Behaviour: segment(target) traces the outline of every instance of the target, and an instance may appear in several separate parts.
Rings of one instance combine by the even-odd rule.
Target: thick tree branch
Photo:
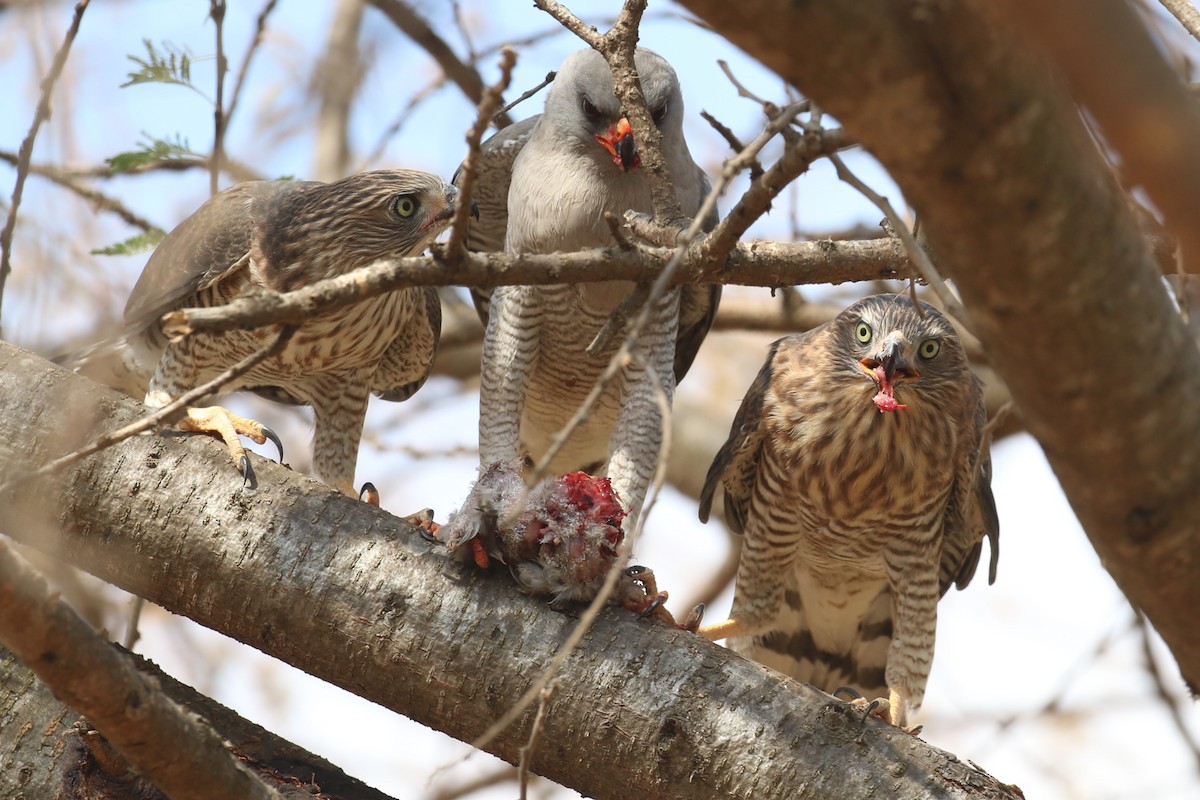
[[[204,438],[147,437],[133,438],[70,469],[57,480],[0,497],[0,530],[22,533],[31,546],[51,551],[118,585],[465,742],[479,735],[525,691],[574,626],[574,620],[550,610],[543,600],[520,595],[506,575],[483,576],[449,561],[405,522],[259,459],[260,489],[244,490],[221,445]],[[1017,798],[1017,792],[970,766],[844,704],[683,631],[610,608],[562,668],[558,693],[543,722],[542,745],[532,754],[531,769],[597,798],[763,798],[944,797]],[[58,441],[68,409],[91,409],[90,426],[116,426],[140,414],[138,405],[8,345],[0,344],[0,476],[6,477],[71,445]],[[529,734],[531,713],[488,746],[492,752],[513,763]]]
[[[939,266],[954,279],[991,362],[1004,379],[1045,452],[1086,531],[1115,580],[1162,634],[1192,685],[1200,685],[1200,639],[1195,635],[1200,589],[1196,520],[1200,518],[1200,355],[1175,311],[1123,195],[1079,119],[1074,103],[1018,38],[987,15],[990,3],[974,0],[951,4],[850,0],[798,5],[778,0],[752,0],[734,5],[717,0],[683,0],[685,5],[835,115],[848,131],[884,164],[918,213]],[[793,32],[798,30],[825,47],[797,49]],[[1098,50],[1090,58],[1093,64],[1118,57]],[[1194,206],[1185,219],[1200,216]]]
[[[161,691],[49,589],[45,579],[6,543],[0,540],[0,639],[67,703],[84,714],[134,767],[174,800],[208,800],[215,797],[235,797],[250,800],[280,800],[279,794],[239,763],[212,729],[198,722],[163,695]]]
[[[1200,266],[1200,228],[1194,224],[1200,200],[1200,109],[1164,58],[1136,12],[1123,0],[1059,0],[1053,4],[1033,0],[1009,0],[992,8],[1030,41],[1044,50],[1069,83],[1073,93],[1092,115],[1105,139],[1120,155],[1122,170],[1145,191],[1162,214],[1167,228],[1180,240],[1186,271],[1195,272]]]
[[[77,723],[78,713],[55,698],[50,689],[12,654],[0,647],[0,707],[5,725],[0,725],[0,797],[50,797],[53,789],[70,787],[76,793],[59,796],[82,797],[113,797],[116,790],[124,792],[121,796],[155,800],[159,798],[140,776],[125,771],[127,764],[110,752],[106,741],[85,723]],[[281,797],[312,800],[314,796],[328,800],[391,800],[385,795],[348,776],[337,767],[241,717],[207,697],[178,682],[134,653],[120,654],[167,697],[214,730],[245,765],[275,787]],[[40,793],[29,793],[31,786]]]

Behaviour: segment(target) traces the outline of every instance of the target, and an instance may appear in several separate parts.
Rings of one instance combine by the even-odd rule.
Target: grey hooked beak
[[[896,375],[902,379],[913,380],[919,378],[919,373],[911,361],[904,353],[906,341],[902,334],[898,332],[892,332],[884,340],[876,353],[861,360],[860,362],[867,372],[872,373],[879,367],[883,368],[886,384],[891,385]]]

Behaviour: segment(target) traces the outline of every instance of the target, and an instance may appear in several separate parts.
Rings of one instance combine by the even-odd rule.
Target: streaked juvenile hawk
[[[728,638],[732,649],[830,693],[844,685],[887,701],[889,720],[901,727],[921,704],[933,657],[938,599],[954,584],[963,589],[975,573],[985,535],[991,542],[990,582],[995,576],[999,524],[991,490],[983,395],[950,322],[924,302],[918,311],[904,295],[877,295],[858,302],[821,327],[777,341],[737,413],[729,438],[710,467],[701,497],[700,518],[707,521],[718,484],[724,487],[727,524],[745,537],[730,620],[700,629],[710,639]]]
[[[110,360],[101,375],[84,362],[81,371],[144,400],[152,408],[160,407],[268,345],[276,335],[274,327],[195,334],[170,342],[161,330],[160,317],[173,309],[221,305],[261,287],[285,292],[386,259],[418,254],[449,224],[458,190],[432,174],[408,170],[382,170],[355,175],[336,182],[270,181],[240,183],[213,197],[177,226],[153,252],[128,301],[115,371]],[[314,317],[301,325],[283,351],[258,365],[224,391],[247,389],[277,400],[312,406],[315,416],[313,467],[324,483],[355,496],[353,478],[365,412],[370,393],[396,402],[410,397],[427,379],[439,340],[441,311],[436,289],[405,288]],[[217,406],[189,409],[180,427],[220,434],[244,475],[250,465],[238,440],[239,433],[262,443],[270,432],[261,425]]]

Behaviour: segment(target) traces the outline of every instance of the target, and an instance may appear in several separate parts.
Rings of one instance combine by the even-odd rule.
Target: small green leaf
[[[91,250],[92,255],[114,255],[118,256],[133,255],[151,250],[157,246],[166,235],[162,229],[153,228],[148,231],[136,235],[126,240],[112,244],[108,246]]]
[[[129,73],[127,82],[121,84],[121,88],[143,83],[162,83],[183,85],[196,90],[190,79],[191,53],[185,48],[179,48],[166,41],[159,46],[166,52],[160,53],[151,40],[142,39],[148,53],[145,58],[128,54],[128,59],[138,65],[138,69]]]
[[[190,158],[204,159],[204,155],[192,151],[187,141],[177,134],[174,140],[154,138],[143,131],[143,139],[137,150],[120,153],[105,160],[113,174],[120,173],[144,164],[156,161],[183,160]]]

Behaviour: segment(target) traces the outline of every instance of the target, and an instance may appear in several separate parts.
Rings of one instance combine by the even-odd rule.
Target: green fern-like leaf
[[[130,170],[141,165],[156,161],[185,160],[191,158],[204,158],[205,156],[191,150],[186,140],[177,134],[174,140],[155,138],[143,132],[143,139],[137,150],[120,153],[105,160],[113,174]]]
[[[153,228],[148,231],[136,235],[126,240],[103,247],[94,249],[89,252],[94,255],[113,255],[118,256],[133,255],[151,250],[159,244],[166,235],[164,231],[158,228]]]
[[[152,40],[144,39],[143,43],[147,51],[146,58],[130,55],[126,57],[139,67],[128,74],[128,80],[121,85],[122,88],[143,83],[161,83],[183,85],[198,91],[191,81],[190,74],[192,55],[186,48],[180,48],[168,42],[164,42],[160,46],[164,52],[159,52]]]

